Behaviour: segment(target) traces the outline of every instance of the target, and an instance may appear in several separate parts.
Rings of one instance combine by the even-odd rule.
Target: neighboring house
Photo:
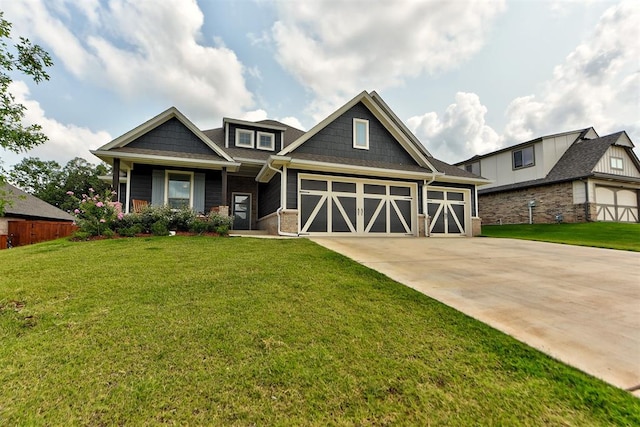
[[[510,223],[549,223],[558,221],[571,222],[599,221],[638,222],[640,199],[640,162],[633,150],[634,145],[624,130],[601,138],[592,127],[580,130],[546,136],[490,153],[473,157],[455,165],[493,181],[479,190],[479,211],[483,224]]]
[[[235,230],[263,229],[273,234],[294,235],[346,234],[353,235],[470,235],[479,233],[480,222],[476,209],[476,185],[487,183],[484,179],[433,158],[430,154],[376,93],[362,92],[307,132],[276,121],[266,120],[255,122],[225,118],[221,128],[202,131],[173,107],[91,153],[113,166],[113,188],[125,190],[124,199],[127,213],[132,210],[133,200],[142,200],[152,205],[187,206],[203,214],[215,210],[233,215]]]
[[[12,185],[5,183],[4,185],[0,184],[0,194],[10,202],[5,207],[5,215],[0,218],[0,235],[4,235],[8,234],[8,221],[22,221],[26,220],[39,221],[71,222],[75,221],[75,217],[60,209],[34,196],[27,193]]]
[[[49,204],[34,196],[27,193],[12,185],[5,183],[4,185],[0,184],[0,197],[10,202],[5,205],[5,211],[4,216],[0,216],[0,249],[5,249],[9,243],[14,246],[29,244],[69,236],[75,229],[74,223],[75,218],[71,215],[54,206]]]

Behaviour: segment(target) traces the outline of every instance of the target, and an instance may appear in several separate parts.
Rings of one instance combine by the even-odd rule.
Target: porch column
[[[120,159],[118,158],[114,158],[113,160],[112,175],[113,173],[112,179],[112,183],[113,191],[117,192],[115,200],[120,202]]]
[[[222,206],[226,206],[228,205],[227,200],[227,193],[228,189],[227,178],[227,168],[223,166],[222,171],[222,179],[221,188],[222,186],[221,204]]]

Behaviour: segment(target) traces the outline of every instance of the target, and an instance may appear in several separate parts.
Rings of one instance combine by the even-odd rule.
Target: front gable
[[[219,154],[215,152],[182,123],[178,119],[174,117],[154,128],[130,142],[126,146],[127,148],[163,151],[167,152],[184,153],[206,155],[216,155],[220,160],[224,160]]]
[[[418,162],[407,152],[381,122],[362,102],[358,102],[308,139],[291,153],[294,158],[296,154],[314,155],[375,162],[382,162],[400,166],[405,165],[418,166]],[[354,120],[358,120],[368,125],[368,148],[354,148]]]

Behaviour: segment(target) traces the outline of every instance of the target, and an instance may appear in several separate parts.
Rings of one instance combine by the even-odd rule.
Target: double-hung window
[[[263,150],[268,150],[273,151],[275,148],[275,135],[272,133],[262,132],[258,131],[257,134],[257,148]]]
[[[518,169],[532,166],[535,164],[534,159],[534,146],[529,146],[518,150],[514,150],[512,153],[513,159],[513,169]]]
[[[166,171],[166,205],[173,209],[179,209],[185,207],[193,208],[193,173],[189,172]]]
[[[254,132],[249,130],[243,129],[236,129],[235,140],[235,145],[238,147],[250,148],[254,148]]]
[[[368,120],[353,118],[353,147],[357,149],[362,149],[369,150],[369,124]]]

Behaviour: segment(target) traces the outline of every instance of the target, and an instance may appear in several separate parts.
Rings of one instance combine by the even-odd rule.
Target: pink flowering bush
[[[105,236],[110,237],[114,235],[114,231],[117,227],[117,222],[123,218],[122,206],[120,202],[113,202],[112,197],[117,193],[108,191],[103,194],[98,194],[91,187],[88,194],[82,194],[80,199],[70,191],[66,194],[75,198],[78,206],[73,212],[76,217],[76,222],[79,228],[78,235],[87,237],[94,236]]]

